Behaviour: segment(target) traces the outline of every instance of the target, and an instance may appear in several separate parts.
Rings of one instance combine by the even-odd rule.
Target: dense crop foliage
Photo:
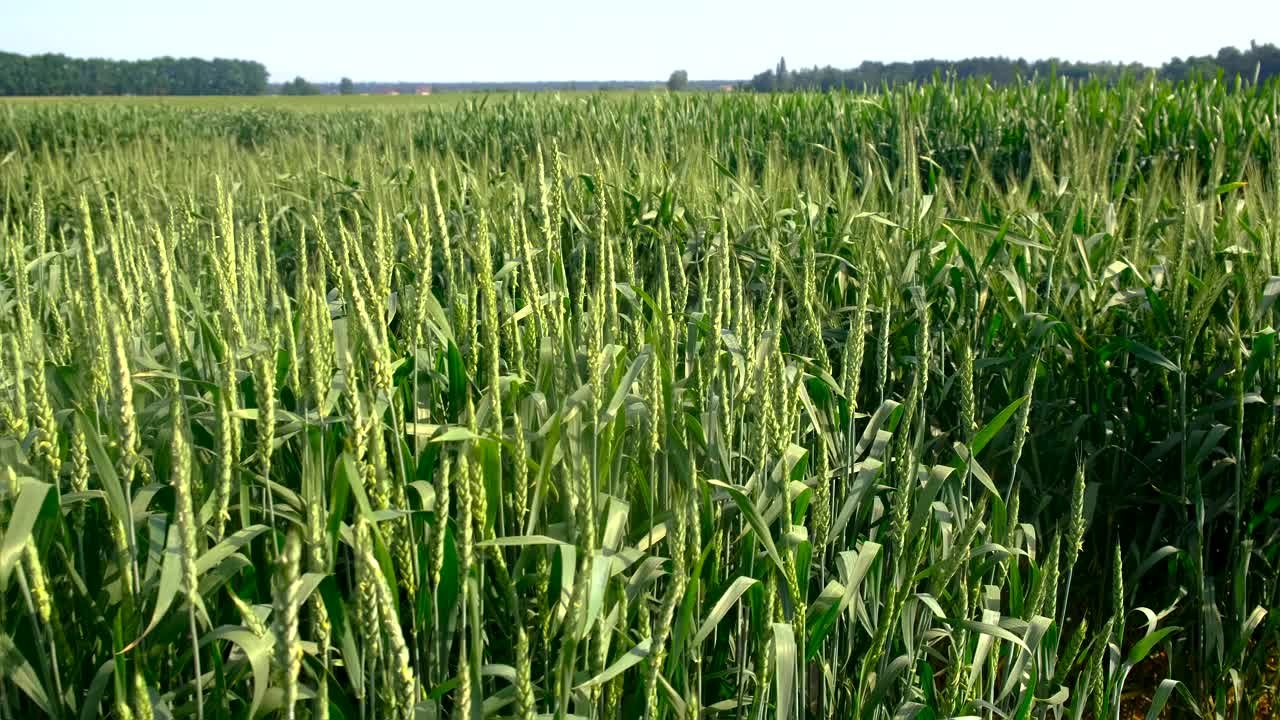
[[[1280,541],[1277,320],[1280,285],[1280,141],[1275,92],[1231,91],[1219,85],[933,85],[873,96],[521,98],[412,113],[42,105],[4,108],[0,152],[0,713],[6,717],[661,718],[1115,717],[1165,712],[1227,718],[1265,716],[1276,691]]]

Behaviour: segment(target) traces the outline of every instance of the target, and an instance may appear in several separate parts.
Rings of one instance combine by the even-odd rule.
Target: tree
[[[688,83],[688,75],[687,71],[682,69],[672,72],[667,82],[667,89],[673,92],[687,89]]]
[[[867,60],[856,68],[842,69],[827,67],[788,69],[784,57],[774,67],[758,74],[742,87],[759,93],[792,90],[874,89],[906,83],[927,83],[943,78],[980,79],[995,85],[1008,85],[1022,78],[1057,78],[1078,82],[1093,78],[1111,84],[1125,77],[1153,77],[1176,83],[1216,78],[1220,72],[1226,80],[1233,82],[1238,77],[1247,82],[1263,83],[1280,76],[1280,46],[1253,42],[1247,49],[1224,47],[1214,55],[1173,58],[1158,68],[1137,63],[1075,62],[1051,58],[1031,61],[1001,57],[974,57],[953,61],[930,59],[908,62],[883,63]]]
[[[281,88],[280,93],[283,95],[295,96],[316,95],[320,94],[320,90],[315,86],[300,76],[296,76],[294,80],[284,83]]]
[[[77,59],[58,54],[26,56],[0,52],[0,95],[115,95],[126,94],[149,95],[251,95],[264,93],[267,85],[267,69],[260,63],[237,60],[164,57],[137,61],[119,61],[100,59]]]
[[[344,77],[340,79],[339,88],[339,93],[343,95],[350,95],[355,93],[355,89],[353,81],[348,77]]]

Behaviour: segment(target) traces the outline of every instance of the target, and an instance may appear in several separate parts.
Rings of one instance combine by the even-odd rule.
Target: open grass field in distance
[[[647,91],[625,90],[596,91],[592,90],[563,90],[539,92],[517,91],[468,92],[437,92],[425,95],[407,94],[368,94],[289,96],[281,95],[243,96],[96,96],[0,97],[0,109],[9,106],[49,106],[70,107],[79,105],[96,107],[117,106],[236,110],[249,109],[312,111],[354,110],[405,111],[452,107],[462,104],[479,103],[495,103],[534,96],[558,97],[568,99],[603,98],[611,100],[623,100],[638,96],[665,94],[664,90]]]
[[[1274,710],[1280,630],[1280,349],[1280,87],[1202,81],[1178,85],[1130,78],[1115,82],[936,82],[865,94],[616,93],[488,96],[13,100],[0,102],[0,717],[235,718],[674,720],[1269,718]]]

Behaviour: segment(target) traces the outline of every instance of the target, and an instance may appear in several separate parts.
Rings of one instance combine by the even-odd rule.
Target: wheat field
[[[313,108],[50,102],[0,107],[0,714],[7,718],[674,719],[1269,717],[1277,686],[1280,531],[1277,322],[1280,280],[1280,89],[1217,82],[1072,84],[1047,79],[1000,88],[944,80],[872,94],[521,96],[391,111],[367,106]]]

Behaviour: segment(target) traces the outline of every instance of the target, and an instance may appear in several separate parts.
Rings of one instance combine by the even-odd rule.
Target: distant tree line
[[[300,76],[296,76],[292,81],[284,83],[279,90],[279,94],[293,96],[316,95],[321,94],[321,90],[316,86]]]
[[[24,55],[0,52],[0,96],[103,95],[256,95],[266,92],[268,75],[264,64],[245,60],[165,57],[135,61],[98,59],[78,59],[59,54]]]
[[[1273,44],[1258,45],[1254,42],[1247,51],[1225,46],[1215,55],[1175,58],[1157,68],[1137,63],[1075,62],[1052,59],[1033,61],[1000,57],[978,57],[952,61],[930,59],[912,62],[887,63],[866,61],[854,69],[839,69],[829,66],[788,71],[784,58],[776,67],[756,75],[744,85],[744,89],[765,92],[808,90],[858,89],[927,81],[936,75],[984,79],[995,84],[1009,84],[1021,78],[1056,76],[1072,79],[1100,78],[1104,79],[1154,72],[1158,77],[1176,82],[1201,77],[1216,77],[1220,71],[1228,79],[1240,77],[1261,82],[1280,75],[1280,48]]]

